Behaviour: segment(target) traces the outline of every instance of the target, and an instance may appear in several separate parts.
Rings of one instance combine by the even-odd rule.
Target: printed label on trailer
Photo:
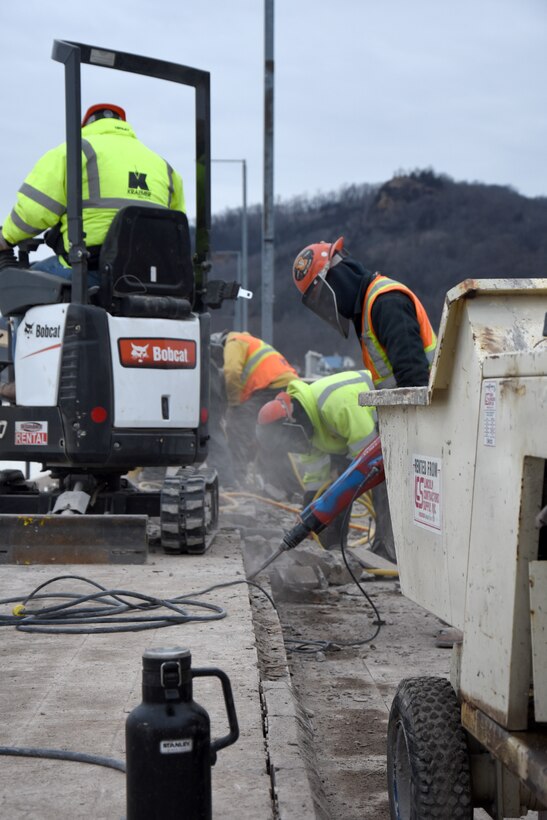
[[[48,421],[20,421],[15,423],[15,446],[42,446],[48,444]]]
[[[496,425],[497,403],[497,383],[494,381],[484,381],[483,401],[484,409],[484,419],[483,442],[485,446],[496,447]]]
[[[193,738],[183,739],[164,740],[160,742],[160,754],[177,754],[191,752],[193,749]]]
[[[125,338],[118,340],[120,362],[123,367],[171,369],[192,369],[196,367],[196,342],[192,340],[145,338]]]
[[[414,503],[414,523],[426,529],[441,532],[441,459],[420,455],[413,455],[412,469],[414,479],[413,483]]]

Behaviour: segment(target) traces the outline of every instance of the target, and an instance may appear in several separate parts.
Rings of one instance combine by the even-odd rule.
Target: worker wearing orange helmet
[[[436,347],[436,337],[423,305],[407,286],[380,273],[372,273],[344,250],[344,240],[341,236],[333,243],[322,242],[307,246],[297,255],[293,267],[293,280],[301,294],[303,304],[347,337],[352,323],[361,345],[364,366],[371,372],[376,389],[428,385],[429,373]]]
[[[303,304],[331,325],[347,338],[351,323],[360,342],[364,366],[370,371],[376,389],[427,385],[437,343],[437,339],[422,303],[407,286],[380,273],[371,272],[344,250],[344,238],[340,237],[333,243],[322,242],[307,246],[297,255],[293,267],[293,281],[302,295]],[[396,557],[386,485],[382,484],[373,491],[377,528],[373,550],[393,561]]]
[[[321,378],[311,383],[295,379],[271,401],[262,407],[257,418],[256,436],[260,447],[276,459],[282,454],[290,454],[289,458],[304,490],[304,506],[310,504],[316,495],[324,491],[333,479],[347,472],[350,462],[358,465],[358,471],[368,479],[368,469],[363,469],[371,455],[382,459],[374,407],[360,407],[358,400],[360,394],[374,389],[369,371],[346,371]],[[349,487],[343,487],[334,509],[331,524],[320,539],[326,547],[339,546],[343,533],[341,527],[344,518],[341,514],[360,493],[352,477]],[[366,463],[358,461],[361,454],[366,451]],[[384,478],[382,469],[378,482]]]
[[[99,251],[114,216],[121,207],[132,204],[149,203],[184,211],[184,201],[182,179],[167,162],[138,140],[132,127],[127,123],[124,109],[112,103],[101,103],[90,106],[82,120],[83,227],[89,256],[88,263],[90,284],[99,284],[97,270]],[[51,229],[47,243],[58,255],[33,263],[32,268],[71,279],[71,269],[68,263],[66,156],[66,146],[64,142],[41,157],[25,180],[18,193],[16,203],[4,222],[0,232],[0,251],[6,252],[23,240]]]

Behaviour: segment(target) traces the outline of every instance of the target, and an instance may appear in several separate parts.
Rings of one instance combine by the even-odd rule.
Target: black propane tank
[[[143,702],[129,713],[126,723],[126,764],[127,820],[212,820],[211,767],[215,763],[217,751],[235,742],[240,734],[229,680],[224,672],[215,668],[191,669],[191,651],[180,647],[146,649],[143,655]],[[192,700],[192,682],[195,677],[217,676],[221,681],[230,730],[229,734],[211,742],[209,716],[203,707]]]

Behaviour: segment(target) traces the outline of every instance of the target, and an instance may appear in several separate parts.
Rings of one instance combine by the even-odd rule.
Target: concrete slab
[[[265,693],[258,661],[251,604],[246,583],[195,597],[225,607],[228,616],[219,621],[185,624],[147,631],[110,634],[61,635],[26,634],[5,626],[0,647],[0,745],[63,749],[125,760],[125,721],[128,713],[141,701],[141,657],[147,647],[183,645],[191,649],[193,665],[220,667],[231,679],[241,736],[236,744],[220,752],[213,773],[213,815],[226,820],[248,818],[272,819],[282,806],[282,817],[307,817],[311,803],[304,764],[291,738],[296,737],[289,676],[282,673],[278,687]],[[3,756],[0,767],[0,817],[52,820],[86,818],[110,820],[125,816],[125,776],[114,769],[78,763]],[[160,552],[151,554],[146,565],[2,566],[0,578],[0,598],[28,595],[37,585],[53,577],[72,574],[87,577],[109,589],[128,590],[168,598],[199,591],[212,585],[245,578],[237,532],[221,532],[205,556],[167,556]],[[218,680],[207,678],[195,681],[193,698],[209,711],[213,737],[224,735],[228,730],[221,690]],[[89,588],[72,578],[56,582],[55,589],[71,592],[88,592]],[[274,635],[275,657],[279,659],[280,629],[276,615],[269,617],[267,632]],[[268,716],[268,701],[275,705]],[[281,749],[289,748],[286,760]],[[270,750],[276,762],[270,765]],[[2,606],[3,615],[12,608]]]

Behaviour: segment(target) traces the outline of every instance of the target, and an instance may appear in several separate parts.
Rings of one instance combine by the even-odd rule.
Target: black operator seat
[[[131,205],[120,209],[114,218],[100,251],[99,262],[101,302],[106,306],[118,297],[134,296],[147,297],[170,297],[193,305],[195,285],[188,220],[184,213],[166,208],[154,206]]]

